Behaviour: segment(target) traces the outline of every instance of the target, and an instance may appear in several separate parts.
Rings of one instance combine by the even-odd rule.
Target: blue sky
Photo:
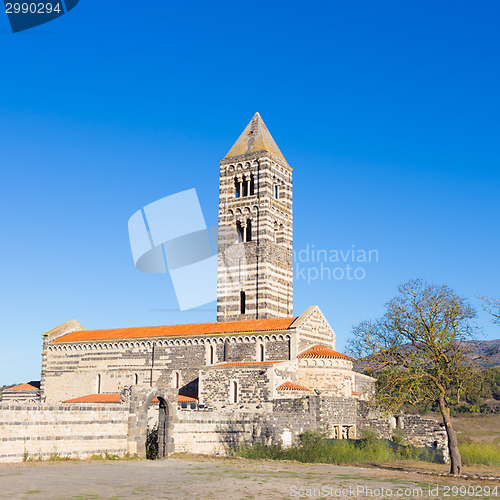
[[[310,304],[319,304],[337,333],[337,347],[342,350],[353,324],[382,315],[385,302],[395,294],[398,284],[417,277],[449,285],[479,306],[476,295],[500,296],[499,233],[500,32],[498,28],[500,5],[497,1],[347,2],[170,2],[163,0],[132,2],[82,0],[71,12],[50,23],[28,31],[11,34],[6,15],[0,15],[2,77],[0,81],[0,228],[0,385],[39,378],[42,333],[70,319],[78,319],[87,329],[215,321],[215,304],[179,313],[171,281],[167,275],[145,275],[134,269],[126,224],[136,209],[170,194],[195,186],[208,224],[217,223],[218,165],[255,112],[259,111],[294,171],[294,249],[377,249],[379,260],[365,265],[364,280],[295,280],[295,314],[299,314]],[[486,338],[500,338],[500,331],[482,312],[478,318]]]

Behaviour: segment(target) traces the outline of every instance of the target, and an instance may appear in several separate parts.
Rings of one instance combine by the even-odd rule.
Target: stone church
[[[231,444],[255,442],[292,444],[305,429],[321,428],[335,438],[357,438],[362,427],[374,427],[386,438],[397,425],[404,427],[408,440],[445,449],[444,434],[438,425],[414,416],[380,416],[371,410],[369,402],[374,390],[374,379],[353,370],[353,359],[335,350],[335,333],[318,306],[311,306],[295,317],[293,313],[293,237],[292,170],[257,112],[220,164],[219,217],[219,266],[217,286],[217,322],[100,330],[87,330],[74,319],[44,334],[40,384],[32,383],[5,391],[0,406],[1,421],[23,417],[26,426],[24,442],[32,453],[47,456],[49,444],[56,443],[57,453],[83,457],[94,452],[143,453],[146,430],[155,418],[159,423],[160,457],[175,451],[206,453],[224,453]],[[93,444],[80,442],[73,428],[80,428],[93,437]],[[47,436],[30,437],[40,420],[46,422]],[[21,455],[19,446],[4,454],[0,442],[0,461]],[[57,443],[56,435],[62,443],[68,433],[72,445]],[[15,442],[15,432],[8,425],[5,429]],[[67,429],[57,423],[63,414]]]

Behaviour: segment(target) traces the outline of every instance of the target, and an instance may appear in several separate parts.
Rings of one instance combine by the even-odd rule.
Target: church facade
[[[353,370],[353,359],[335,350],[335,333],[318,306],[312,306],[298,315],[293,314],[293,278],[292,245],[293,239],[292,170],[257,112],[220,164],[218,281],[217,286],[217,321],[208,323],[99,330],[87,330],[74,319],[44,334],[40,387],[30,386],[29,399],[24,399],[26,405],[34,405],[34,393],[41,406],[25,407],[28,422],[42,407],[57,412],[86,410],[79,418],[94,430],[86,430],[98,440],[103,432],[107,437],[120,413],[124,427],[105,442],[122,452],[143,454],[146,432],[155,412],[159,427],[160,455],[178,451],[221,454],[232,442],[277,442],[286,445],[298,440],[299,434],[307,429],[321,428],[335,438],[356,438],[363,427],[375,427],[384,437],[389,437],[393,428],[405,421],[374,414],[369,405],[374,389],[374,379]],[[404,432],[418,444],[432,443],[444,449],[442,430],[429,423],[431,430],[421,433],[421,422],[409,419]],[[23,413],[23,388],[17,387],[0,404],[0,412],[5,416],[13,404]],[[111,409],[115,412],[106,429],[87,422],[91,411],[108,413]],[[76,443],[79,455],[91,452]],[[0,442],[0,457],[18,456],[20,452],[2,455]]]

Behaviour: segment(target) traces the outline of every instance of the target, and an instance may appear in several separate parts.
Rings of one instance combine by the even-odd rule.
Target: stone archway
[[[129,390],[129,396],[130,400],[129,405],[128,432],[127,438],[128,444],[127,448],[129,453],[137,453],[138,456],[145,458],[146,454],[146,449],[145,445],[148,423],[148,409],[154,398],[158,398],[159,402],[159,458],[164,458],[174,452],[174,443],[172,435],[176,412],[177,389],[159,388],[135,386],[131,386]]]

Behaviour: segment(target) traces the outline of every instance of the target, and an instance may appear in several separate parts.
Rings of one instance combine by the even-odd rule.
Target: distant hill
[[[474,342],[475,345],[472,351],[473,354],[483,356],[489,358],[487,362],[481,364],[488,366],[496,366],[500,365],[500,338],[495,340],[488,340],[478,341]]]
[[[465,344],[472,344],[471,355],[473,357],[478,356],[482,356],[486,359],[479,364],[485,367],[500,366],[500,338],[495,340],[471,341]],[[354,369],[357,371],[362,371],[368,358],[364,358],[362,359],[358,359],[354,364]]]

